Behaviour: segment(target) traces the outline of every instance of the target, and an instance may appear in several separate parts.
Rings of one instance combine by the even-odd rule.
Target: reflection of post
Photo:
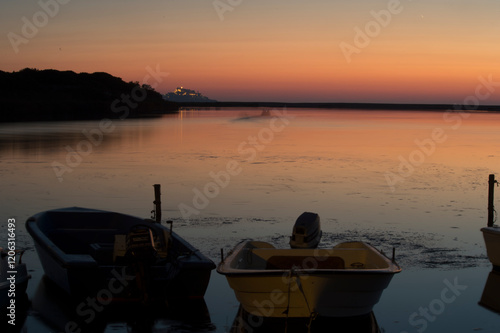
[[[495,176],[494,174],[490,174],[488,184],[489,184],[488,197],[488,227],[492,227],[494,223],[493,218],[494,220],[494,185],[497,181],[495,180]]]
[[[155,218],[156,222],[161,223],[161,194],[160,189],[161,185],[159,184],[153,184],[154,188],[155,198],[154,202],[155,208]]]

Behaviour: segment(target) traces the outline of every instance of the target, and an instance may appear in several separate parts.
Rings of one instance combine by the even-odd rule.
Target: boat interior
[[[279,270],[300,269],[311,270],[350,269],[373,270],[388,269],[391,261],[381,256],[378,252],[360,242],[340,243],[345,246],[328,249],[277,249],[265,242],[249,242],[245,248],[243,248],[231,262],[230,269],[259,270]]]
[[[143,248],[149,247],[149,251],[154,251],[158,257],[167,257],[168,242],[172,240],[166,228],[159,225],[150,220],[142,220],[134,217],[116,213],[101,212],[70,215],[64,212],[49,212],[41,221],[37,221],[37,226],[43,234],[58,248],[67,255],[89,255],[96,261],[102,264],[108,264],[116,263],[117,258],[123,257],[130,248],[137,247],[137,243],[146,244]],[[71,224],[66,221],[67,217],[72,219]],[[131,244],[132,240],[136,243]],[[133,234],[135,238],[130,235]]]

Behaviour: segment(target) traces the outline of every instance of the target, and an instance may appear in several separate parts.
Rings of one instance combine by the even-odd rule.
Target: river
[[[184,110],[161,118],[63,122],[15,123],[0,125],[0,167],[2,178],[0,193],[0,244],[6,244],[8,218],[17,220],[16,245],[27,249],[24,259],[33,275],[28,287],[28,295],[31,300],[41,287],[43,273],[30,237],[23,224],[29,216],[48,209],[76,206],[101,209],[148,217],[153,207],[153,184],[162,184],[162,218],[173,220],[173,229],[218,264],[221,248],[228,251],[242,239],[252,238],[271,242],[277,246],[287,247],[295,219],[304,211],[319,213],[323,231],[321,247],[330,247],[342,241],[363,240],[388,253],[395,247],[396,259],[404,271],[395,276],[374,310],[377,323],[386,332],[499,332],[500,316],[479,304],[491,268],[480,229],[487,224],[487,175],[500,172],[500,113],[479,113],[399,111],[240,108],[219,110],[203,109]],[[213,271],[205,299],[210,325],[192,325],[189,319],[158,321],[156,331],[228,331],[238,311],[238,303],[224,278]],[[24,328],[29,332],[51,331],[37,309],[31,308]],[[105,331],[126,331],[126,325],[114,322]]]

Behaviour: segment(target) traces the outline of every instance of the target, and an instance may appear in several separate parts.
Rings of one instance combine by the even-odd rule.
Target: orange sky
[[[341,1],[276,1],[250,0],[234,1],[220,0],[228,11],[215,10],[214,1],[203,2],[191,0],[160,2],[105,1],[66,2],[62,0],[1,3],[0,27],[5,37],[0,42],[1,49],[0,70],[14,71],[29,67],[91,72],[104,71],[128,81],[143,81],[148,73],[146,67],[159,68],[170,75],[157,84],[157,90],[164,94],[180,85],[197,90],[210,97],[219,100],[335,102],[427,102],[461,103],[466,97],[474,94],[479,78],[491,76],[499,81],[500,37],[500,1],[487,0],[450,2],[443,0],[400,1],[398,6],[389,7],[398,1],[357,1],[352,4]],[[26,36],[26,21],[40,25],[33,36]],[[500,104],[500,93],[495,91],[483,104]],[[357,53],[346,54],[341,45],[357,48]],[[25,38],[23,43],[13,42],[13,38]],[[369,34],[368,39],[360,37],[359,31]],[[45,10],[39,3],[51,4]],[[386,21],[376,21],[377,15]]]

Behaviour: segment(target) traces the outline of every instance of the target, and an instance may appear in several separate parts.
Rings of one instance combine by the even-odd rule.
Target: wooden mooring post
[[[161,186],[160,184],[154,184],[154,189],[155,199],[153,203],[154,203],[155,207],[154,213],[155,221],[159,223],[161,223],[161,217],[162,219],[161,210],[161,194],[160,190]]]
[[[488,227],[492,227],[494,223],[494,211],[495,213],[494,204],[494,186],[497,182],[495,179],[495,175],[490,173],[489,177],[488,186],[489,184],[488,191]]]

